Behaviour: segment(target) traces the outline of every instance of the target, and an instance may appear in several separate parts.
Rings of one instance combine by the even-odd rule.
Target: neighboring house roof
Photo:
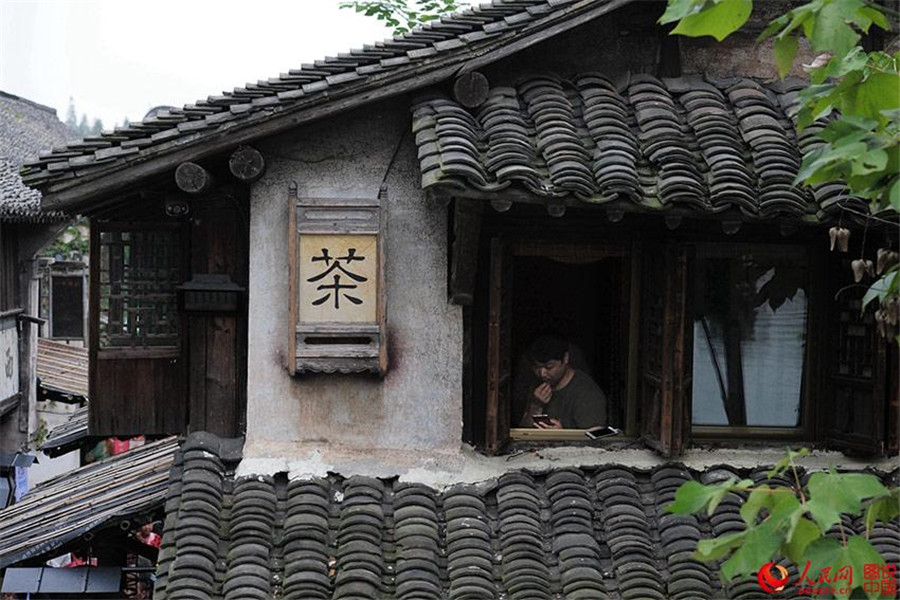
[[[694,76],[660,80],[650,75],[635,75],[615,83],[593,72],[567,81],[549,75],[523,79],[516,87],[495,87],[481,106],[470,110],[449,99],[433,99],[415,106],[413,128],[418,146],[423,189],[446,190],[451,194],[495,192],[517,186],[552,203],[573,199],[625,209],[713,214],[732,209],[750,218],[789,216],[811,220],[826,219],[848,204],[866,214],[867,202],[849,197],[843,184],[822,185],[814,189],[794,186],[803,153],[823,142],[816,135],[824,125],[817,123],[798,134],[791,118],[798,93],[807,83],[795,79],[768,85],[747,79]]]
[[[0,221],[15,222],[39,222],[58,221],[64,219],[61,212],[41,212],[40,207],[41,194],[23,184],[17,170],[28,160],[36,158],[40,152],[62,144],[76,136],[56,117],[56,110],[0,91]]]
[[[123,519],[159,508],[163,505],[169,474],[178,445],[177,438],[169,437],[102,461],[85,466],[40,484],[22,498],[20,502],[0,511],[0,569],[27,559],[48,553],[87,532],[101,527],[116,519]]]
[[[52,429],[47,438],[38,449],[51,456],[56,456],[66,453],[88,437],[89,406],[83,406],[75,411],[66,422]]]
[[[214,437],[189,437],[172,472],[154,598],[161,600],[193,597],[317,599],[344,598],[545,598],[622,598],[626,600],[744,598],[760,593],[756,578],[722,586],[716,563],[702,563],[692,557],[698,540],[742,530],[745,526],[739,511],[744,498],[728,493],[711,518],[667,514],[666,509],[681,484],[692,479],[710,483],[733,475],[779,486],[790,484],[784,477],[769,479],[763,469],[745,473],[725,466],[697,473],[673,463],[645,471],[619,466],[553,469],[542,473],[512,472],[478,485],[459,484],[440,491],[421,484],[382,480],[365,476],[289,479],[286,474],[235,478],[227,476],[225,462],[217,455]],[[876,525],[869,540],[892,565],[900,561],[899,527],[894,523]],[[845,531],[864,532],[862,520],[843,519]],[[795,568],[790,568],[793,583],[799,578]]]
[[[152,118],[39,155],[39,159],[27,163],[22,171],[24,182],[45,192],[45,206],[53,208],[82,204],[94,196],[108,194],[141,178],[171,170],[183,161],[194,160],[372,101],[417,89],[442,81],[463,69],[474,69],[502,58],[622,6],[632,0],[498,0],[435,21],[404,35],[306,65],[276,77],[169,111],[161,111]],[[129,174],[112,177],[127,169]]]
[[[78,347],[54,341],[44,338],[38,338],[38,346],[36,368],[36,375],[40,380],[42,387],[55,391],[76,396],[87,397],[88,393],[88,374],[89,358],[87,348]]]

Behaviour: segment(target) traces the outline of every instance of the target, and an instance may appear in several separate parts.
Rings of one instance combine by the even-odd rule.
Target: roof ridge
[[[125,167],[152,147],[161,154],[168,148],[185,147],[184,137],[201,139],[224,124],[232,126],[251,115],[255,124],[273,114],[304,107],[331,96],[322,92],[353,82],[362,87],[373,82],[385,86],[429,70],[437,71],[442,67],[451,68],[469,48],[497,50],[504,42],[524,33],[536,33],[548,26],[595,9],[611,10],[632,0],[494,0],[435,20],[402,34],[332,57],[322,58],[271,78],[244,85],[172,110],[166,119],[155,118],[130,124],[128,128],[116,128],[112,135],[102,133],[97,141],[108,140],[111,146],[93,149],[81,140],[26,163],[22,170],[23,182],[42,190],[56,183],[67,189],[89,178],[94,179]],[[137,139],[121,141],[121,135]],[[72,156],[73,149],[81,156]]]
[[[50,107],[14,94],[0,90],[0,97],[18,101],[43,111],[53,115],[55,117],[57,116],[57,112],[55,108]]]

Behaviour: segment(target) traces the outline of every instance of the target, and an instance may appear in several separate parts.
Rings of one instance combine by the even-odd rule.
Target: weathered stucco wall
[[[460,309],[447,303],[446,211],[425,202],[420,188],[417,159],[411,135],[407,103],[403,100],[347,114],[336,119],[303,128],[258,146],[267,158],[268,171],[253,187],[251,193],[247,456],[269,456],[278,444],[314,443],[317,447],[365,451],[373,449],[455,451],[460,447],[462,318]],[[383,182],[388,186],[388,235],[386,242],[387,326],[390,366],[384,380],[367,375],[322,374],[291,377],[285,369],[289,320],[288,271],[288,210],[293,199],[288,188],[295,181],[300,195],[329,198],[376,197]]]

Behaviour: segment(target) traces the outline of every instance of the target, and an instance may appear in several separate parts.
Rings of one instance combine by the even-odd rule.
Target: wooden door
[[[887,410],[886,397],[890,378],[896,378],[896,364],[892,374],[886,365],[887,343],[878,336],[874,316],[874,305],[862,312],[862,297],[865,291],[864,287],[852,285],[850,259],[831,259],[830,272],[831,290],[828,298],[836,298],[831,307],[830,326],[824,367],[826,374],[825,404],[820,413],[824,436],[828,447],[860,454],[882,454],[885,449]]]
[[[183,336],[184,323],[177,309],[176,287],[184,280],[187,265],[185,231],[180,223],[106,223],[95,220],[91,224],[90,381],[89,433],[95,436],[120,436],[183,433],[187,424],[185,346]]]

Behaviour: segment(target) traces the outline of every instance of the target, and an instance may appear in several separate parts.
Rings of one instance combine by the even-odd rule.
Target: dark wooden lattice
[[[176,286],[182,282],[181,249],[178,230],[140,230],[136,231],[106,231],[101,233],[99,348],[143,348],[172,347],[178,345],[178,324]]]

